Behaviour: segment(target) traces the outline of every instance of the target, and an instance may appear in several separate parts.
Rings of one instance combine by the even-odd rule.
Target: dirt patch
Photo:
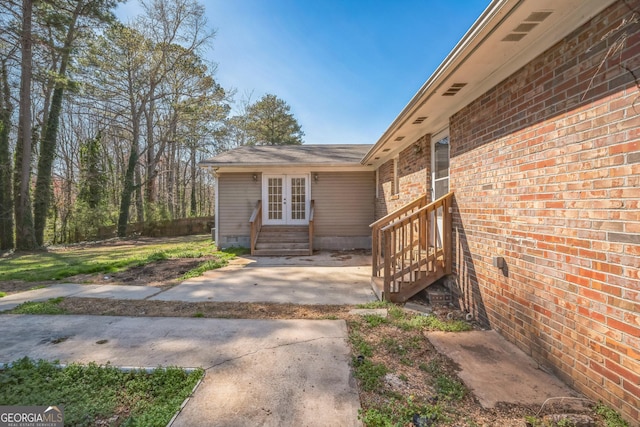
[[[140,286],[154,286],[164,290],[171,288],[181,282],[181,277],[188,271],[213,258],[214,257],[202,257],[200,258],[181,258],[158,261],[142,266],[131,267],[124,271],[115,273],[82,274],[55,281],[28,282],[17,280],[4,281],[0,282],[0,291],[10,294],[48,286],[59,283],[98,284]],[[120,246],[124,243],[120,241]]]
[[[60,306],[70,314],[83,314],[129,316],[170,317],[236,318],[253,319],[330,319],[345,318],[352,307],[339,305],[315,305],[311,306],[288,304],[264,303],[207,302],[152,301],[148,300],[114,300],[90,298],[74,298],[70,297],[63,300]]]
[[[111,274],[87,274],[77,275],[63,280],[68,283],[97,284],[140,286],[151,286],[158,287],[164,290],[168,289],[176,285],[182,281],[182,277],[185,273],[207,261],[213,259],[213,257],[202,257],[200,258],[184,258],[165,260],[153,262],[142,266],[131,267],[124,271]]]
[[[44,287],[57,283],[53,281],[41,282],[28,282],[17,280],[9,280],[7,281],[0,281],[0,292],[4,292],[8,295],[16,293]]]

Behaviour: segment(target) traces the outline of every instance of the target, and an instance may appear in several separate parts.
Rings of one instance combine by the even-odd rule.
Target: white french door
[[[263,177],[262,187],[263,201],[263,224],[268,225],[304,225],[308,224],[308,215],[310,203],[310,198],[309,175],[299,174],[278,175],[270,174],[265,174]]]

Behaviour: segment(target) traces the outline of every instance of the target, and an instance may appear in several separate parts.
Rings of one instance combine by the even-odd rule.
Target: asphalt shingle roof
[[[300,164],[305,165],[357,165],[373,145],[361,144],[322,145],[300,145],[278,146],[242,146],[220,154],[202,162],[203,165],[217,167],[227,166],[262,165],[266,166]]]

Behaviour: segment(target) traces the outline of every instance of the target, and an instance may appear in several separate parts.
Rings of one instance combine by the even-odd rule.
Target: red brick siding
[[[633,14],[623,2],[618,2],[452,117],[450,121],[451,161],[451,188],[455,193],[454,224],[454,284],[460,303],[580,391],[621,411],[629,420],[640,420],[640,205],[640,92],[626,66],[640,78],[640,24],[630,24],[624,49],[597,69],[620,31],[601,41],[603,36]],[[494,256],[503,256],[508,267],[504,272],[491,265]]]
[[[411,201],[427,193],[430,195],[431,181],[430,165],[431,157],[430,135],[425,135],[398,154],[399,190],[394,190],[394,175],[393,160],[388,161],[378,168],[378,197],[376,201],[376,220],[396,210]],[[421,148],[416,150],[416,146]]]

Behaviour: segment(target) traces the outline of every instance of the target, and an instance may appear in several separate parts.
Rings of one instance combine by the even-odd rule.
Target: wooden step
[[[397,303],[403,303],[416,294],[432,285],[446,275],[444,270],[439,264],[434,272],[426,273],[424,271],[422,276],[412,281],[408,282],[403,282],[399,292],[391,292],[388,296],[384,294],[384,279],[381,277],[371,277],[371,286],[378,299],[382,301],[385,300]]]

